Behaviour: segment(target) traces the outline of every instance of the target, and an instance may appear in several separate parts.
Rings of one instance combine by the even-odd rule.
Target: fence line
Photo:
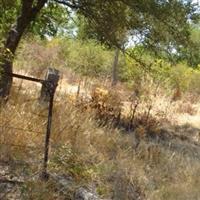
[[[43,166],[40,178],[45,181],[48,180],[49,176],[47,172],[47,167],[49,156],[49,150],[51,131],[52,120],[53,110],[54,96],[59,79],[59,71],[55,69],[49,68],[46,74],[45,80],[40,79],[32,77],[22,75],[13,73],[3,72],[2,73],[6,76],[12,77],[13,78],[17,78],[30,81],[37,82],[42,84],[41,92],[39,100],[40,104],[43,105],[45,104],[48,105],[48,113],[46,127],[46,135],[45,140],[44,151]],[[20,130],[26,132],[33,132],[35,133],[37,131],[31,130],[27,130],[19,128],[13,127],[12,128],[16,130]],[[6,144],[12,146],[17,146],[14,144]],[[26,147],[27,149],[27,146],[23,146],[17,145],[19,147]]]
[[[6,75],[12,77],[26,80],[40,83],[43,83],[45,80],[32,77],[27,76],[14,73],[11,73],[5,72]]]
[[[44,132],[40,131],[38,131],[30,129],[24,129],[16,127],[4,125],[0,125],[0,128],[10,129],[19,130],[20,131],[33,133],[40,134],[44,134]],[[62,129],[56,130],[55,131],[56,133],[60,135],[62,132],[63,134],[63,132],[68,126],[68,124],[66,124],[66,125],[61,128]],[[43,124],[46,125],[46,124],[47,123]],[[33,112],[32,114],[34,114]],[[43,115],[42,117],[44,117]]]
[[[46,116],[44,115],[38,114],[33,112],[29,112],[32,114],[42,118],[46,118]]]
[[[0,126],[1,128],[5,128],[8,129],[6,128],[10,129],[19,130],[19,131],[28,132],[35,133],[42,134],[44,133],[40,131],[36,131],[31,129],[24,129],[16,127],[9,126],[3,125],[5,126]]]
[[[20,148],[26,148],[39,150],[40,148],[40,150],[44,148],[42,147],[36,147],[25,145],[20,145],[12,143],[0,143],[0,145],[10,146]]]

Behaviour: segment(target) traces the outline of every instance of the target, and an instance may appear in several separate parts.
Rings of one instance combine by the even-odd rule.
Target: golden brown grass
[[[114,89],[109,87],[110,81],[103,76],[102,80],[80,76],[65,66],[72,67],[72,62],[82,64],[83,56],[77,61],[77,53],[73,58],[73,62],[65,55],[70,49],[61,47],[56,42],[47,44],[30,40],[20,47],[18,54],[19,58],[15,60],[15,68],[17,72],[43,78],[46,68],[50,66],[55,66],[61,70],[61,79],[55,99],[51,140],[50,157],[48,169],[52,177],[67,177],[73,180],[63,188],[57,180],[52,179],[45,183],[38,179],[42,164],[46,123],[47,109],[39,105],[37,101],[40,91],[40,86],[31,82],[15,80],[13,89],[7,105],[0,108],[0,176],[5,172],[26,182],[18,188],[21,199],[46,200],[61,199],[73,199],[73,193],[78,187],[83,186],[95,188],[98,194],[103,198],[118,200],[146,199],[151,200],[197,200],[200,196],[199,190],[200,186],[200,159],[195,156],[188,155],[155,142],[147,140],[145,136],[150,130],[156,133],[160,132],[158,124],[167,124],[166,128],[171,130],[171,125],[182,125],[186,124],[200,128],[200,113],[198,101],[200,95],[192,93],[189,97],[177,94],[177,101],[172,101],[174,93],[169,88],[169,91],[164,90],[148,78],[129,90],[126,86],[120,83]],[[113,90],[113,95],[106,99],[108,107],[115,107],[117,112],[122,109],[124,116],[131,116],[130,108],[138,104],[135,114],[136,129],[128,133],[112,126],[108,123],[101,127],[96,115],[98,110],[92,109],[84,110],[75,104],[79,82],[80,84],[80,96],[91,97],[92,88],[103,87]],[[184,129],[186,135],[190,137],[189,133]],[[99,99],[96,100],[95,104],[99,103]],[[81,101],[82,105],[86,101]],[[139,145],[137,146],[139,136]],[[123,104],[122,108],[118,107]]]
[[[16,176],[24,176],[30,180],[25,183],[20,189],[22,197],[26,199],[64,199],[68,193],[68,199],[72,198],[74,190],[79,186],[86,186],[93,185],[102,197],[121,200],[129,200],[135,199],[139,196],[144,199],[157,200],[198,199],[200,195],[199,191],[200,183],[198,176],[200,172],[200,167],[199,160],[172,151],[157,144],[142,140],[136,150],[134,144],[136,139],[133,133],[126,134],[122,133],[119,129],[115,129],[108,126],[100,127],[95,119],[95,113],[88,111],[83,112],[76,106],[68,101],[68,96],[64,94],[60,94],[59,98],[55,101],[51,142],[49,169],[49,173],[60,175],[64,174],[73,178],[73,185],[67,188],[67,194],[61,193],[56,182],[52,181],[45,183],[35,180],[30,179],[34,175],[40,172],[43,153],[43,147],[46,124],[46,118],[47,112],[46,108],[39,106],[37,99],[39,92],[37,87],[29,86],[25,84],[26,90],[22,88],[18,91],[18,86],[14,87],[9,101],[6,106],[1,107],[0,120],[1,124],[0,131],[0,157],[1,161],[6,161]],[[137,131],[141,132],[143,127],[139,127]]]

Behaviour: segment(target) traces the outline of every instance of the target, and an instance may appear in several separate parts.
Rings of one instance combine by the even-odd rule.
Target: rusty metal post
[[[53,108],[53,103],[55,91],[58,83],[59,77],[59,71],[51,68],[49,68],[46,77],[46,79],[43,84],[41,94],[40,100],[43,102],[49,101],[48,113],[48,117],[46,133],[45,141],[44,154],[43,166],[42,171],[40,177],[42,180],[47,181],[49,177],[49,175],[47,171],[48,160],[49,154],[49,147],[51,131],[52,118]]]

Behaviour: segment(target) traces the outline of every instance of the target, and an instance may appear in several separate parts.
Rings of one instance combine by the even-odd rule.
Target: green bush
[[[25,40],[21,46],[18,52],[18,58],[15,63],[16,66],[20,66],[20,68],[24,68],[24,67],[29,65],[31,69],[35,69],[39,68],[42,69],[46,68],[50,66],[54,66],[58,68],[63,67],[68,67],[81,74],[84,75],[96,77],[101,77],[110,76],[113,59],[113,52],[105,49],[104,47],[94,41],[83,42],[78,40],[74,40],[66,38],[55,38],[46,42],[38,39],[36,40]]]
[[[107,50],[103,47],[94,41],[84,42],[79,41],[77,40],[76,42],[72,41],[69,41],[69,45],[68,50],[69,48],[69,54],[67,60],[68,67],[72,68],[76,71],[84,75],[99,77],[104,76],[109,76],[111,72],[112,63],[113,58],[113,54],[112,52]]]
[[[41,75],[46,68],[52,66],[58,68],[69,68],[78,73],[84,76],[103,78],[110,78],[112,73],[112,67],[114,56],[114,51],[107,49],[102,45],[93,40],[84,41],[66,38],[58,38],[60,37],[49,40],[42,40],[37,38],[25,39],[18,50],[18,56],[15,62],[15,67],[26,69],[35,74]],[[176,65],[172,66],[167,62],[161,59],[155,59],[147,53],[143,53],[141,58],[147,66],[151,63],[150,67],[143,66],[127,55],[121,53],[119,57],[118,70],[118,76],[120,81],[125,83],[132,88],[136,88],[140,90],[140,86],[146,82],[150,81],[157,85],[170,90],[178,89],[182,92],[193,92],[200,93],[199,84],[200,86],[200,66],[195,69],[189,67],[184,63],[180,63]],[[140,49],[133,50],[137,54]]]

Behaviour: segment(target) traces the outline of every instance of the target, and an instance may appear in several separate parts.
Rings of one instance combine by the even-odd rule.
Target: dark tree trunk
[[[17,48],[22,36],[24,33],[26,29],[30,24],[36,17],[36,16],[40,11],[43,7],[47,1],[48,0],[38,0],[37,3],[33,3],[36,1],[32,0],[21,0],[22,3],[21,14],[18,18],[16,22],[9,31],[7,39],[5,43],[5,47],[0,56],[0,67],[1,71],[0,82],[0,97],[6,98],[9,94],[12,83],[12,77],[8,76],[8,73],[11,73],[13,70],[13,61],[15,54]]]
[[[119,50],[118,47],[115,51],[114,59],[112,69],[112,86],[115,86],[117,84],[118,78],[118,66],[119,54]]]

